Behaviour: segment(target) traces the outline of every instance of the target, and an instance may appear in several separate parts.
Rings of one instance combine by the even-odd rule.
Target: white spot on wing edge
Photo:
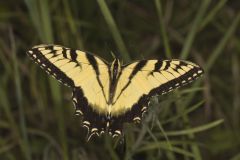
[[[73,101],[77,102],[77,101],[76,97],[73,97]]]
[[[97,128],[93,128],[92,127],[91,132],[95,132],[99,130]]]
[[[99,136],[100,135],[96,132],[93,132],[88,136],[87,141],[89,141],[93,135],[95,135]]]
[[[121,131],[119,130],[115,130],[115,132],[116,134],[121,135]]]
[[[106,132],[102,129],[100,133],[100,135],[104,134]]]
[[[141,118],[136,116],[136,117],[133,118],[134,123],[138,124],[139,123],[141,122]],[[142,117],[144,113],[145,112],[142,112]]]
[[[83,121],[83,123],[84,125],[88,125],[89,127],[90,123],[89,121]]]
[[[120,136],[122,132],[119,130],[115,130],[113,135],[111,136],[114,138]],[[110,135],[113,133],[109,134]],[[109,131],[109,133],[110,133],[110,132]]]
[[[144,106],[141,110],[142,111],[144,111],[148,108]]]
[[[113,134],[112,137],[114,138],[120,136],[117,134]]]
[[[81,125],[85,128],[86,128],[88,133],[89,133],[89,126],[85,125]]]
[[[134,117],[133,121],[140,121],[142,119],[139,117]]]
[[[195,73],[194,72],[193,77],[196,77],[197,75],[197,73]]]
[[[77,115],[83,115],[83,112],[82,111],[78,109],[78,110],[75,111],[75,115],[79,116]]]

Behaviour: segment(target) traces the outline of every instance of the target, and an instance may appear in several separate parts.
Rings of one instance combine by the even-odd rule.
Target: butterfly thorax
[[[111,79],[117,81],[115,80],[119,77],[119,73],[121,72],[121,64],[119,59],[114,59],[114,61],[112,62],[110,67]]]
[[[113,100],[114,95],[116,87],[116,84],[118,79],[121,72],[121,65],[120,60],[116,58],[117,59],[114,59],[110,66],[110,75],[111,79],[110,88],[110,92],[109,103],[111,106],[111,104]]]

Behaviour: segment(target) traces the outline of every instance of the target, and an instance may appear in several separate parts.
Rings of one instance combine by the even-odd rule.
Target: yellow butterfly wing
[[[98,113],[105,113],[109,95],[109,87],[110,85],[109,68],[107,63],[99,58],[90,54],[79,50],[75,50],[65,47],[58,45],[38,45],[26,52],[40,67],[59,81],[64,84],[68,86],[73,88],[73,101],[77,110],[78,114],[82,114],[82,112],[90,112],[89,108]],[[82,107],[85,105],[92,106],[84,109],[87,111],[82,111]]]
[[[128,65],[122,67],[122,71],[117,84],[112,106],[111,113],[112,115],[117,117],[125,114],[129,116],[125,119],[137,120],[141,119],[140,112],[145,112],[147,104],[153,95],[160,95],[171,91],[176,88],[191,82],[202,74],[203,70],[197,65],[193,63],[186,61],[174,59],[172,60],[144,60],[132,63]]]

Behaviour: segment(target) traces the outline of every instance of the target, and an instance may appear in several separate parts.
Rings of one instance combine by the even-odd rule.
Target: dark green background
[[[0,160],[23,160],[50,160],[61,159],[68,160],[133,159],[140,160],[147,159],[152,160],[159,159],[180,160],[203,159],[240,160],[240,28],[240,1],[232,0],[113,0],[0,0]],[[167,95],[153,98],[149,111],[142,125],[125,125],[126,145],[126,152],[123,145],[116,147],[116,143],[107,135],[94,139],[87,143],[85,138],[86,132],[81,126],[81,119],[75,116],[71,100],[71,90],[63,86],[44,72],[27,57],[26,51],[33,46],[42,43],[50,43],[59,44],[73,48],[92,52],[110,61],[113,59],[111,52],[122,59],[125,63],[140,59],[160,58],[165,59],[176,58],[189,60],[199,64],[205,69],[205,75],[194,83]]]

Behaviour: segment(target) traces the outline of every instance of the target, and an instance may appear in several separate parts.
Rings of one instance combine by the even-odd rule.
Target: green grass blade
[[[97,0],[98,3],[102,13],[107,23],[113,37],[117,46],[121,53],[121,55],[123,59],[125,62],[129,62],[131,59],[129,55],[126,47],[119,31],[115,22],[107,5],[105,1],[106,0]]]
[[[62,98],[60,86],[58,82],[55,79],[51,78],[49,80],[51,92],[55,108],[55,111],[58,124],[59,133],[60,139],[62,145],[63,153],[62,151],[63,158],[64,160],[68,160],[67,138],[65,130],[66,129],[65,125],[64,116],[64,112],[62,104]],[[52,43],[54,40],[54,39],[52,31],[52,20],[49,18],[51,17],[49,9],[49,4],[48,0],[42,0],[41,3],[40,8],[41,6],[41,17],[43,24],[42,23],[43,27],[42,27],[44,34],[45,32],[44,40],[42,40],[48,43]]]
[[[41,17],[40,21],[42,24],[42,29],[41,27],[42,32],[38,34],[42,34],[44,35],[43,37],[43,41],[46,43],[53,43],[54,40],[53,35],[52,29],[51,16],[49,7],[49,3],[48,0],[41,0],[40,3],[40,12],[41,16],[39,17]]]
[[[238,154],[231,158],[230,160],[240,160],[240,153],[238,153]]]
[[[18,141],[21,150],[24,154],[25,150],[24,145],[23,145],[21,137],[20,137],[16,122],[15,122],[13,113],[11,112],[10,108],[11,108],[7,97],[7,93],[5,92],[6,88],[2,86],[5,86],[6,86],[4,82],[5,81],[0,81],[0,82],[2,85],[0,88],[0,110],[3,110],[3,114],[7,117],[7,122],[8,120],[10,130],[14,133],[14,135]],[[10,152],[5,151],[10,148],[8,147],[3,146],[4,147],[0,149],[0,155],[4,153],[7,155],[5,156],[11,159],[15,159],[12,157],[14,156],[10,154],[12,153]],[[2,140],[0,138],[0,146],[2,146]],[[0,128],[1,130],[1,126]]]
[[[39,12],[37,0],[25,0],[25,3],[28,9],[31,20],[34,26],[38,33],[38,35],[42,40],[44,35],[42,34],[41,33],[41,27],[40,14]]]
[[[30,14],[34,24],[38,32],[38,34],[42,42],[47,43],[52,43],[54,42],[52,21],[51,17],[49,2],[48,0],[37,1],[33,0],[25,0],[29,9]],[[64,110],[63,112],[62,101],[62,97],[60,87],[58,83],[54,79],[50,78],[49,81],[51,92],[51,93],[55,108],[55,112],[58,125],[60,141],[61,141],[63,152],[62,151],[63,159],[65,160],[69,159],[68,158],[68,154],[67,139],[65,131]],[[31,8],[33,7],[34,9]]]
[[[225,33],[223,37],[217,45],[213,52],[208,59],[206,66],[204,67],[207,72],[211,69],[216,60],[220,55],[223,51],[230,37],[234,34],[238,27],[240,18],[240,13],[238,13],[236,17]],[[188,100],[183,104],[186,106],[188,105],[195,95],[195,92],[194,92],[190,94],[189,95],[187,98]],[[199,80],[196,82],[195,82],[193,86],[196,87],[198,87],[201,83],[201,81]]]
[[[186,59],[188,56],[190,52],[190,49],[192,45],[197,32],[199,26],[202,20],[203,16],[205,13],[208,7],[210,2],[212,1],[209,0],[205,0],[201,1],[201,6],[200,6],[197,14],[195,18],[191,29],[187,36],[187,37],[184,44],[183,48],[181,52],[180,58],[182,59]]]
[[[203,101],[201,101],[199,102],[186,110],[180,115],[177,115],[162,122],[163,125],[171,122],[175,121],[180,118],[184,115],[188,115],[190,113],[194,111],[201,106],[203,106],[201,105],[205,102]]]
[[[19,119],[21,135],[23,139],[22,143],[21,144],[24,150],[24,152],[26,160],[30,160],[32,159],[28,135],[27,132],[26,121],[24,111],[23,103],[23,99],[21,81],[19,70],[19,67],[16,50],[15,41],[12,31],[10,33],[11,45],[13,57],[13,63],[14,73],[15,85],[17,101],[17,105],[19,109],[19,115],[20,119]]]
[[[179,107],[178,111],[180,115],[181,114],[182,114],[182,119],[183,119],[183,123],[186,124],[185,127],[187,129],[191,129],[190,122],[189,118],[187,114],[183,114],[181,113],[185,113],[183,112],[185,111],[185,107],[182,103],[182,101],[177,101],[176,103]],[[192,144],[189,146],[188,146],[184,144],[183,145],[183,149],[184,147],[187,151],[187,147],[188,148],[190,147],[194,155],[196,160],[200,160],[202,159],[201,156],[200,150],[198,146],[193,144]],[[187,137],[182,137],[183,139],[187,138],[191,140],[195,140],[195,136],[194,133],[189,133],[188,132]],[[185,156],[184,159],[188,160],[187,159],[189,158]],[[177,96],[179,93],[180,92],[176,92]]]
[[[154,149],[158,149],[158,148],[173,152],[181,154],[188,157],[194,157],[194,153],[193,155],[192,153],[180,148],[173,146],[170,150],[168,143],[164,142],[159,142],[157,143],[150,143],[138,149],[138,152],[147,151],[153,150]]]
[[[182,90],[180,94],[183,95],[184,94],[188,94],[194,92],[199,92],[204,90],[204,87],[193,87],[186,89]]]
[[[0,48],[0,64],[2,64],[3,68],[3,72],[4,70],[6,74],[8,74],[12,72],[12,69],[10,64],[9,64],[7,59],[4,55],[2,50],[1,49],[1,45]],[[2,39],[0,39],[0,44],[4,44]]]
[[[236,54],[233,54],[232,57],[232,76],[234,89],[233,94],[233,110],[232,114],[233,120],[233,125],[234,125],[236,129],[240,130],[240,116],[239,118],[240,110],[240,79],[240,61],[238,60],[240,56]]]
[[[161,0],[154,0],[155,4],[158,14],[159,21],[160,25],[160,29],[162,36],[164,45],[165,53],[167,58],[171,58],[171,49],[169,44],[169,40],[166,29],[164,20],[162,7]]]
[[[217,126],[224,122],[224,120],[222,119],[215,121],[201,126],[197,127],[184,130],[177,131],[173,131],[165,132],[166,135],[171,136],[177,136],[190,134],[195,133],[201,132],[212,128]]]
[[[84,48],[83,42],[79,34],[77,26],[76,27],[77,23],[74,20],[74,18],[71,11],[71,6],[68,4],[71,3],[67,0],[63,0],[65,14],[66,16],[66,20],[68,23],[70,28],[70,32],[71,30],[72,34],[69,34],[75,36],[76,42],[77,42],[77,46],[83,50]]]
[[[216,6],[212,9],[211,9],[210,13],[206,16],[207,17],[203,19],[199,28],[199,32],[201,30],[206,26],[213,21],[213,19],[220,10],[225,5],[228,0],[220,0]]]
[[[211,69],[216,60],[222,52],[227,43],[229,39],[235,32],[238,28],[239,27],[240,13],[238,13],[233,22],[225,33],[224,37],[222,38],[216,48],[213,52],[208,59],[207,63],[205,69],[206,67],[206,71],[207,70]]]

